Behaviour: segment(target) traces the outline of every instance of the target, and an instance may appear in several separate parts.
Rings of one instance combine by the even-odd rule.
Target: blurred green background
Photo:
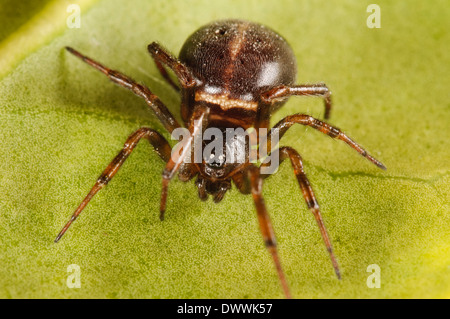
[[[100,191],[58,245],[52,241],[101,172],[121,148],[128,135],[141,126],[151,126],[168,136],[141,99],[109,82],[104,76],[61,49],[68,45],[148,85],[179,119],[179,97],[162,79],[146,50],[147,43],[158,41],[177,55],[185,39],[201,25],[220,18],[241,18],[263,23],[278,31],[291,44],[298,60],[298,83],[326,82],[333,92],[335,106],[330,122],[345,131],[388,167],[386,172],[379,170],[342,143],[300,126],[290,129],[281,144],[295,147],[303,156],[307,173],[316,193],[344,278],[337,281],[315,222],[306,207],[288,161],[282,165],[278,173],[265,181],[264,195],[277,235],[282,263],[294,298],[450,298],[449,135],[450,12],[447,1],[377,1],[381,9],[381,29],[369,29],[366,24],[368,1],[143,1],[82,1],[81,28],[70,29],[66,25],[68,1],[0,1],[0,146],[0,298],[283,298],[270,255],[265,250],[259,231],[251,196],[243,196],[234,188],[220,204],[199,201],[193,182],[185,184],[175,180],[171,183],[166,220],[160,223],[158,216],[162,163],[147,142],[140,144],[105,190]],[[304,112],[320,118],[323,114],[322,100],[315,98],[292,98],[273,118],[274,122],[291,113]],[[66,282],[70,263],[81,267],[81,288],[68,289]],[[370,264],[381,266],[381,289],[369,288],[366,284]]]

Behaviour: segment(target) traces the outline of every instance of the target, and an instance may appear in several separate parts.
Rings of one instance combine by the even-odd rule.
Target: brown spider
[[[211,162],[204,158],[195,162],[186,161],[187,156],[194,153],[194,140],[207,128],[217,128],[224,132],[229,128],[255,129],[257,133],[257,143],[266,142],[266,147],[270,150],[273,132],[281,138],[294,123],[309,126],[331,137],[342,140],[378,167],[385,169],[383,164],[371,156],[358,144],[337,128],[305,114],[296,114],[285,117],[270,130],[271,134],[262,135],[258,129],[268,129],[271,114],[282,106],[291,95],[317,96],[322,97],[325,103],[325,119],[329,118],[331,107],[331,93],[325,84],[296,85],[296,60],[291,48],[283,38],[272,30],[259,24],[240,20],[226,20],[211,23],[199,29],[186,40],[177,59],[155,42],[148,46],[148,50],[165,80],[181,94],[181,113],[183,121],[189,132],[189,136],[181,142],[181,147],[173,152],[167,141],[155,130],[145,127],[139,129],[128,138],[123,148],[102,173],[93,187],[54,241],[59,240],[96,193],[110,181],[141,139],[146,137],[166,164],[162,176],[162,192],[160,206],[160,219],[164,218],[169,182],[178,171],[180,180],[187,181],[195,177],[199,196],[203,200],[207,199],[208,194],[212,195],[215,202],[220,202],[233,181],[241,193],[247,194],[251,193],[255,204],[261,232],[265,243],[274,261],[280,282],[286,297],[291,297],[278,255],[274,233],[262,195],[262,181],[271,173],[263,173],[262,169],[270,165],[266,160],[259,167],[249,160],[249,149],[245,150],[245,162],[229,162],[223,157],[211,156]],[[67,46],[68,51],[103,73],[113,82],[132,91],[144,99],[170,134],[181,126],[158,97],[147,88],[121,73],[110,69]],[[314,215],[332,262],[336,275],[340,280],[340,271],[313,191],[304,171],[301,156],[292,147],[283,147],[274,150],[280,155],[278,165],[289,157],[307,206]],[[181,88],[171,80],[165,68],[171,69],[178,79]],[[229,146],[226,141],[222,146],[225,154]]]

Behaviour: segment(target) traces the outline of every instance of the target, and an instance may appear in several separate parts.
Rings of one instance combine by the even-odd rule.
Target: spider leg
[[[239,171],[241,172],[238,172],[232,176],[232,179],[234,183],[238,189],[242,194],[250,194],[251,190],[250,188],[250,184],[244,173],[244,171]]]
[[[176,91],[180,91],[180,88],[172,80],[163,65],[165,65],[174,71],[181,84],[184,88],[192,87],[195,83],[194,79],[191,73],[188,68],[159,44],[156,42],[152,42],[147,48],[149,52],[154,60],[157,67],[159,71],[164,78]]]
[[[91,66],[105,74],[111,81],[119,85],[132,91],[137,95],[143,98],[167,130],[171,133],[176,128],[180,127],[180,125],[160,99],[145,86],[138,83],[127,76],[117,71],[108,68],[70,47],[66,47],[67,50],[74,55]]]
[[[183,139],[178,148],[172,152],[172,155],[168,161],[163,172],[162,189],[160,205],[160,219],[163,220],[166,207],[168,191],[168,185],[170,181],[180,168],[188,154],[191,153],[194,142],[201,135],[203,130],[207,126],[210,109],[207,107],[200,105],[194,108],[189,127],[190,134],[188,138]]]
[[[331,92],[327,86],[323,83],[316,84],[308,84],[289,86],[282,85],[274,88],[262,94],[262,100],[266,103],[270,104],[287,98],[294,95],[299,96],[318,96],[324,98],[325,111],[324,118],[329,119],[332,106],[331,96]]]
[[[97,192],[107,185],[108,183],[114,176],[141,139],[144,138],[148,139],[153,146],[160,157],[166,162],[170,159],[171,153],[171,148],[167,141],[157,132],[149,128],[144,127],[139,129],[131,135],[129,137],[125,143],[123,148],[102,173],[93,187],[75,211],[70,219],[57,236],[54,242],[58,242],[73,222],[79,215]]]
[[[272,226],[264,201],[262,194],[262,186],[263,180],[258,167],[251,165],[248,170],[248,177],[250,180],[251,193],[255,204],[260,228],[265,244],[271,255],[275,265],[279,279],[285,295],[288,299],[292,298],[287,283],[284,272],[283,272],[278,254],[275,235]]]
[[[303,168],[302,158],[297,151],[290,147],[283,147],[278,150],[280,154],[279,165],[287,158],[289,158],[304,198],[308,207],[313,214],[319,227],[321,235],[331,259],[333,267],[338,279],[341,279],[339,267],[333,251],[330,239],[320,213],[320,209],[312,188]],[[267,166],[268,163],[263,163],[262,166]],[[271,176],[269,175],[265,175],[264,177]]]
[[[311,127],[333,138],[336,138],[343,141],[355,150],[361,155],[380,168],[386,171],[386,167],[379,161],[373,157],[364,149],[343,132],[339,129],[308,115],[302,114],[295,114],[286,117],[277,123],[273,128],[274,130],[278,131],[280,139],[291,126],[295,124],[299,124]],[[268,134],[267,139],[267,149],[270,149],[271,145],[271,134]]]

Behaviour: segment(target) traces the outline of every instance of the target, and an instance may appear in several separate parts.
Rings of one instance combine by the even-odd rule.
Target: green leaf
[[[109,82],[106,77],[63,50],[67,44],[95,59],[148,85],[179,119],[179,97],[163,79],[146,51],[146,44],[157,40],[177,55],[186,37],[207,22],[223,18],[241,18],[264,23],[285,36],[298,57],[298,83],[326,82],[333,92],[334,106],[330,123],[344,130],[389,168],[382,172],[342,143],[303,127],[293,127],[281,142],[297,149],[304,158],[306,171],[315,191],[342,271],[342,281],[337,280],[313,217],[307,209],[289,163],[283,163],[278,172],[266,180],[264,194],[277,236],[281,260],[294,298],[450,298],[449,165],[449,31],[450,12],[445,1],[436,1],[431,5],[417,1],[377,1],[381,9],[381,29],[369,29],[366,25],[368,2],[342,1],[338,4],[322,1],[135,1],[82,1],[81,29],[66,28],[68,2],[51,1],[40,9],[30,5],[30,11],[0,11],[2,25],[14,25],[0,33],[0,264],[0,298],[283,298],[272,260],[261,239],[251,196],[246,196],[233,189],[220,204],[200,201],[193,183],[171,182],[165,222],[159,222],[158,211],[163,164],[147,142],[139,145],[109,185],[97,195],[57,245],[52,241],[105,167],[119,151],[129,134],[143,125],[155,128],[169,137],[143,100]],[[314,98],[292,98],[273,118],[273,122],[289,114],[304,112],[320,118],[323,113],[322,100]],[[69,264],[81,266],[81,289],[69,289],[66,284]],[[369,288],[366,284],[371,263],[381,268],[381,288]]]

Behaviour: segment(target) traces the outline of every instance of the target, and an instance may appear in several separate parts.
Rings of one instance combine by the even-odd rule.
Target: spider
[[[169,182],[177,173],[181,181],[189,181],[195,177],[199,197],[205,201],[210,194],[215,202],[220,202],[233,183],[242,194],[252,194],[263,239],[273,259],[281,287],[286,298],[292,298],[279,258],[274,232],[262,194],[263,179],[272,174],[262,171],[270,165],[267,161],[257,164],[249,160],[249,149],[245,150],[245,161],[236,163],[222,156],[214,156],[194,162],[186,161],[188,155],[194,153],[194,140],[207,128],[219,128],[223,133],[229,128],[256,129],[258,144],[263,140],[270,146],[274,132],[281,138],[292,125],[297,124],[309,126],[333,138],[341,140],[381,169],[386,169],[384,165],[366,152],[362,147],[339,129],[306,114],[296,114],[285,117],[267,132],[271,114],[282,106],[290,96],[316,96],[324,99],[325,109],[324,117],[328,120],[332,106],[330,89],[323,83],[300,85],[295,84],[297,65],[293,51],[284,38],[266,26],[243,20],[222,20],[205,25],[193,33],[185,42],[177,58],[155,42],[148,45],[148,49],[159,71],[168,84],[181,94],[181,116],[189,134],[182,142],[180,148],[174,152],[165,138],[154,129],[142,127],[129,136],[120,152],[105,169],[92,188],[55,239],[57,243],[72,223],[80,214],[95,194],[110,181],[142,138],[147,139],[165,164],[162,176],[162,188],[160,204],[160,219],[164,220]],[[111,81],[143,98],[168,132],[172,133],[181,126],[163,103],[150,89],[119,72],[108,68],[70,47],[65,47],[69,52],[107,76]],[[309,209],[315,217],[337,277],[341,278],[339,267],[312,188],[303,168],[302,158],[292,146],[277,147],[273,152],[278,152],[278,166],[285,158],[290,160],[302,194]],[[166,69],[170,69],[177,77],[179,84],[174,83]],[[229,141],[223,144],[223,149],[226,154]],[[266,134],[259,133],[261,129],[266,129]]]

